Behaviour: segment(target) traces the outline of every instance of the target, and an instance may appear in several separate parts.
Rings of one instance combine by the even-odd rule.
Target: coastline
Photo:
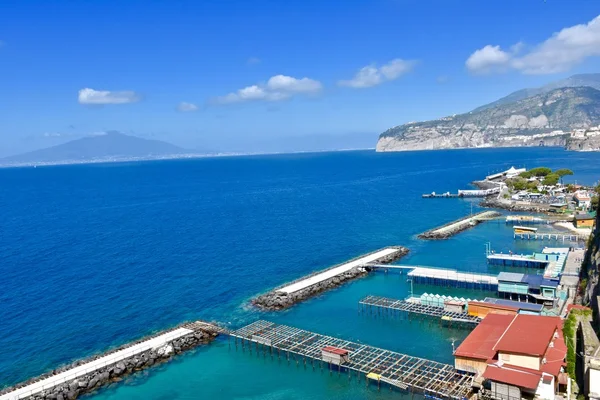
[[[107,157],[97,159],[79,160],[68,160],[52,162],[31,162],[2,164],[0,158],[0,169],[57,166],[96,164],[123,163],[146,161],[157,161],[178,160],[197,159],[231,157],[244,157],[274,155],[297,154],[314,154],[334,152],[346,152],[375,150],[375,148],[352,148],[348,149],[317,150],[311,151],[277,152],[251,152],[245,153],[241,152],[203,153],[188,153],[159,156],[137,157],[117,157],[113,158]]]

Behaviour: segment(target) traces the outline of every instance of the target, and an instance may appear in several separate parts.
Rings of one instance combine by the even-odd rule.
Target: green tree
[[[529,171],[530,172],[532,176],[543,177],[541,176],[546,176],[552,173],[552,171],[550,168],[546,167],[536,167],[538,168],[534,168]]]
[[[553,173],[546,175],[543,181],[542,182],[543,185],[548,186],[556,185],[558,182],[560,178],[559,175],[555,174],[556,173]]]
[[[526,171],[519,174],[519,176],[523,178],[528,179],[532,177],[532,173],[530,171]]]
[[[597,195],[593,195],[591,199],[591,209],[594,210],[598,209],[599,200],[599,196]]]
[[[524,179],[520,177],[516,177],[507,181],[507,185],[516,191],[525,190],[527,187],[528,182]]]
[[[560,178],[561,185],[563,182],[563,177],[568,175],[572,175],[574,174],[572,170],[563,168],[563,169],[556,170],[554,173],[557,174]]]
[[[574,174],[572,170],[568,169],[559,169],[553,172],[558,175],[561,177],[561,178],[568,175],[572,175]]]

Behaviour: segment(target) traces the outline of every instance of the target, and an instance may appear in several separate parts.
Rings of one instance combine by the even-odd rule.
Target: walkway
[[[439,398],[462,400],[468,398],[471,390],[473,375],[458,372],[453,366],[349,341],[319,334],[283,325],[278,325],[265,321],[258,321],[231,333],[236,340],[236,349],[238,344],[237,339],[242,339],[242,348],[252,351],[253,343],[257,353],[261,351],[266,355],[281,357],[281,352],[287,352],[287,360],[291,354],[298,364],[301,360],[306,366],[307,360],[315,367],[314,362],[322,363],[323,358],[322,351],[328,346],[348,351],[348,359],[342,363],[341,367],[347,370],[350,378],[353,374],[349,371],[356,371],[359,380],[361,374],[367,374],[371,378],[401,389],[415,392]]]
[[[393,299],[376,296],[367,296],[358,303],[364,306],[382,308],[397,311],[416,314],[438,318],[450,321],[463,322],[476,325],[481,321],[481,319],[464,313],[448,311],[441,307],[426,305],[419,303]]]
[[[487,274],[480,274],[468,272],[460,272],[456,270],[447,269],[429,268],[418,267],[407,274],[415,283],[446,286],[473,288],[478,288],[488,290],[497,290],[498,280],[496,276]]]
[[[334,277],[350,270],[356,267],[364,265],[395,253],[401,252],[403,250],[396,248],[386,248],[379,251],[343,264],[312,276],[306,278],[279,289],[277,289],[278,292],[282,292],[290,294],[314,285],[318,283]]]
[[[25,398],[61,384],[72,380],[109,365],[111,365],[137,354],[141,353],[150,349],[161,347],[166,343],[178,338],[194,332],[194,330],[185,328],[179,328],[174,330],[139,343],[99,358],[63,372],[38,381],[0,396],[0,400],[13,400]]]

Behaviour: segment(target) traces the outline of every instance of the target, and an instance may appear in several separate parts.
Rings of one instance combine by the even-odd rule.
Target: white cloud
[[[267,83],[267,88],[274,92],[306,93],[318,93],[322,88],[322,84],[319,82],[305,77],[300,79],[297,79],[289,76],[277,75],[270,78]]]
[[[340,80],[337,85],[355,88],[366,88],[376,86],[385,82],[394,80],[411,71],[415,65],[414,61],[398,59],[394,59],[378,68],[375,64],[369,65],[362,68],[358,71],[352,79],[348,80]]]
[[[283,75],[277,75],[270,78],[266,84],[260,84],[249,86],[223,96],[218,97],[213,101],[218,104],[228,104],[252,101],[270,101],[272,102],[286,100],[297,94],[316,94],[322,90],[322,84],[318,81],[306,77],[299,79]]]
[[[107,104],[123,104],[136,102],[140,100],[140,96],[134,91],[100,91],[88,88],[84,88],[79,91],[78,100],[80,104],[102,105]]]
[[[529,51],[522,55],[516,54],[523,49],[523,44],[519,42],[511,47],[511,52],[503,52],[499,46],[492,46],[488,45],[472,54],[466,62],[467,67],[473,72],[492,72],[496,69],[490,67],[501,67],[501,69],[511,69],[519,71],[525,74],[548,74],[564,72],[569,70],[590,57],[600,56],[600,15],[586,24],[581,24],[565,28],[554,34],[542,43],[532,47]],[[494,49],[496,56],[495,62],[490,50]],[[484,54],[490,56],[485,63],[486,58],[481,56]]]
[[[248,65],[253,65],[258,64],[262,61],[257,57],[252,57],[248,59],[247,62]]]
[[[179,112],[191,112],[196,111],[198,110],[198,106],[192,103],[186,102],[180,102],[177,108]]]
[[[478,73],[487,73],[495,70],[507,68],[506,67],[511,58],[510,54],[500,49],[500,46],[495,46],[487,45],[481,49],[477,50],[467,59],[466,64],[467,68],[472,71]]]

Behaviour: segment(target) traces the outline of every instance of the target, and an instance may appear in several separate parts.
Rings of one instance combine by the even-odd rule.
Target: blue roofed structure
[[[556,290],[558,286],[558,282],[545,278],[541,275],[536,275],[505,272],[501,272],[498,276],[498,291],[499,295],[512,299],[521,300],[521,299],[544,303],[549,302],[553,302],[556,297]]]

